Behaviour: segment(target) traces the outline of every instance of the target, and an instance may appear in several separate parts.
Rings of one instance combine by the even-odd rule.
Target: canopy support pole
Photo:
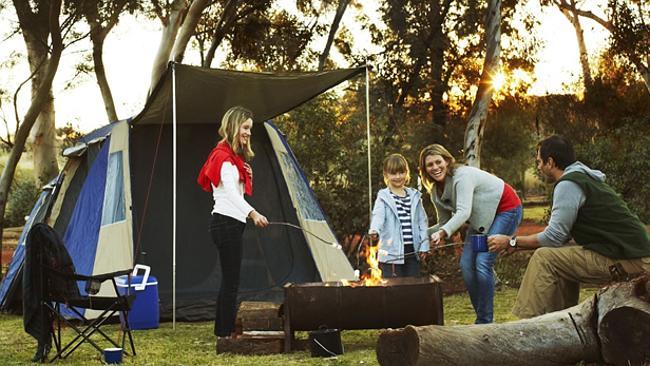
[[[369,67],[366,61],[365,74],[366,98],[366,111],[367,133],[367,152],[368,174],[368,189],[369,219],[369,223],[372,218],[372,185],[371,158],[371,143],[370,120],[370,107],[369,84]]]
[[[171,63],[172,71],[172,103],[173,125],[173,203],[172,226],[172,246],[173,244],[172,253],[172,327],[175,331],[176,315],[176,235],[177,195],[176,197],[177,189],[177,118],[176,95],[176,70],[175,63]]]

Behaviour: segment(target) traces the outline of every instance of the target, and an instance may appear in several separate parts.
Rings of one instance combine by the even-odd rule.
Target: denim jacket
[[[378,192],[372,213],[372,217],[370,227],[370,231],[375,231],[379,233],[380,245],[379,261],[385,263],[404,264],[404,244],[402,234],[401,225],[399,221],[396,204],[387,187]],[[412,188],[406,187],[405,189],[407,193],[411,198],[411,221],[413,236],[413,243],[415,252],[425,252],[429,251],[429,243],[427,239],[426,231],[428,226],[428,220],[422,204],[420,192]],[[420,259],[417,255],[413,254],[416,258]]]

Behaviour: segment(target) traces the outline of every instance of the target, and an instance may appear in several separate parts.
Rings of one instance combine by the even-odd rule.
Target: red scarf
[[[223,163],[227,161],[233,164],[238,170],[240,182],[244,182],[245,194],[252,197],[252,180],[245,168],[245,162],[243,158],[235,153],[231,147],[227,142],[223,141],[218,143],[216,147],[211,152],[198,175],[197,182],[206,192],[212,192],[211,183],[216,187],[219,185],[221,178],[221,168]]]

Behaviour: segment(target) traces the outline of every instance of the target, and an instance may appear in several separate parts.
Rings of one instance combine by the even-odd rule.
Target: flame
[[[375,286],[380,285],[385,283],[386,281],[382,279],[382,272],[379,267],[378,252],[381,244],[378,244],[374,246],[369,245],[365,245],[362,249],[361,254],[365,258],[369,268],[367,272],[361,273],[359,283],[360,285],[369,286]]]

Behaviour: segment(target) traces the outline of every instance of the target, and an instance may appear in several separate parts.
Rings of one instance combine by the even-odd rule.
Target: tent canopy
[[[209,69],[187,65],[171,63],[166,72],[158,83],[142,112],[133,119],[132,124],[155,124],[172,122],[172,67],[176,70],[176,89],[177,123],[182,124],[193,123],[218,124],[222,115],[232,106],[241,105],[253,111],[256,122],[266,121],[291,110],[331,88],[365,71],[366,67],[318,72],[296,73],[262,73],[242,72],[217,69]]]
[[[280,74],[239,72],[202,68],[172,63],[150,96],[142,112],[130,121],[120,121],[100,128],[83,137],[76,148],[68,150],[68,160],[62,173],[65,178],[53,207],[50,222],[63,238],[78,269],[83,269],[89,275],[129,268],[135,263],[149,265],[158,281],[161,315],[165,320],[170,318],[173,292],[172,283],[176,279],[176,311],[182,320],[212,319],[221,272],[216,250],[206,226],[213,203],[210,196],[196,185],[196,174],[218,138],[217,133],[222,114],[233,105],[242,105],[254,111],[256,123],[251,141],[256,155],[251,164],[255,172],[254,196],[246,199],[271,220],[297,224],[306,231],[284,226],[270,226],[262,231],[250,224],[245,229],[240,299],[282,301],[282,284],[354,278],[353,270],[343,252],[321,242],[307,231],[330,242],[336,239],[297,161],[281,133],[268,119],[289,111],[330,88],[365,71],[365,67],[327,72]],[[10,273],[0,285],[0,310],[19,304],[20,270],[24,256],[15,255],[10,267]],[[48,212],[50,194],[45,192],[33,212]],[[173,79],[175,79],[177,133],[173,133]],[[172,240],[177,242],[176,276],[172,271]],[[177,203],[175,227],[172,219],[174,195]],[[44,215],[32,213],[29,220],[41,221]],[[173,161],[179,162],[176,175],[172,169]]]

